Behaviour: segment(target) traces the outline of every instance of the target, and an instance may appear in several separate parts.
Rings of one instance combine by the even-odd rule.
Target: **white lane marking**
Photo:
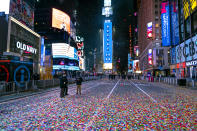
[[[136,86],[134,87],[136,87],[149,97],[150,97],[150,98],[152,101],[157,103],[158,102],[147,93],[143,90],[137,85],[131,81],[132,84]]]
[[[158,103],[155,99],[154,99],[147,93],[143,90],[137,85],[135,84],[131,81],[132,84],[140,90],[152,100],[153,102]],[[157,105],[160,107],[166,110],[169,110],[167,108],[161,105]],[[175,115],[172,115],[176,120],[177,118]]]
[[[92,118],[88,123],[87,125],[86,123],[85,131],[89,130],[88,129],[88,127],[92,126],[93,123],[98,115],[98,113],[102,110],[103,106],[103,103],[102,106],[101,106],[97,109],[92,117]],[[106,101],[107,100],[108,100],[111,95],[113,91],[117,86],[120,80],[118,80],[118,81],[115,85],[111,91],[105,99],[104,104]]]
[[[109,94],[108,94],[107,98],[108,100],[111,95],[113,91],[116,87],[120,80],[118,80],[118,81]]]

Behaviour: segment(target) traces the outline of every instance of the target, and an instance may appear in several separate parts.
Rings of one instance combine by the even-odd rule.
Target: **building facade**
[[[138,1],[138,42],[140,54],[139,56],[139,60],[140,68],[144,74],[144,75],[163,76],[168,76],[169,74],[169,47],[164,47],[162,46],[161,35],[161,1],[159,0],[140,0],[142,1]]]
[[[171,66],[170,64],[171,74],[179,78],[197,78],[197,1],[195,0],[174,0],[175,5],[178,12],[178,17],[177,21],[178,21],[179,41],[176,45],[172,45],[171,48]]]

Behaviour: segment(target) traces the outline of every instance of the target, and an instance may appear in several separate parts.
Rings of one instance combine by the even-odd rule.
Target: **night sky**
[[[54,7],[66,12],[70,15],[72,15],[72,10],[77,9],[77,23],[78,21],[77,30],[77,34],[83,37],[84,37],[85,51],[86,58],[90,57],[90,59],[93,59],[91,52],[93,52],[94,49],[99,47],[99,29],[103,29],[104,17],[103,15],[102,17],[102,8],[104,5],[104,0],[40,0],[40,7]],[[113,25],[113,28],[115,28],[115,32],[113,32],[114,55],[114,60],[121,59],[121,62],[125,69],[126,71],[127,63],[127,58],[129,43],[129,24],[133,22],[131,17],[133,13],[133,4],[132,4],[134,0],[112,0],[113,16],[111,17]],[[92,61],[94,60],[89,60]]]
[[[98,48],[98,44],[99,37],[98,33],[99,29],[103,29],[104,17],[103,15],[102,17],[102,8],[104,5],[104,0],[79,0],[78,11],[78,20],[80,25],[79,28],[79,32],[85,39],[85,46],[86,56],[91,58],[91,54],[90,52],[96,48]],[[129,23],[132,23],[132,18],[129,17],[129,15],[132,15],[133,9],[132,0],[112,0],[113,14],[112,18],[113,27],[114,27],[116,31],[114,32],[113,33],[114,55],[114,60],[117,60],[119,57],[121,60],[121,62],[123,66],[123,70],[126,70],[127,64],[127,55],[129,44],[128,31],[129,31],[128,27]]]

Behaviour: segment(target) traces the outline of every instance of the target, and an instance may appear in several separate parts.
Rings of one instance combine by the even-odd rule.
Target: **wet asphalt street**
[[[197,90],[193,90],[184,88],[168,86],[160,83],[152,83],[136,80],[123,80],[119,79],[115,80],[110,80],[104,79],[100,80],[87,82],[82,85],[82,95],[76,95],[76,86],[69,86],[69,95],[64,98],[60,98],[59,95],[60,89],[54,90],[49,92],[5,102],[0,104],[0,129],[3,130],[185,130],[193,130],[197,129],[197,115],[196,111],[197,107]]]

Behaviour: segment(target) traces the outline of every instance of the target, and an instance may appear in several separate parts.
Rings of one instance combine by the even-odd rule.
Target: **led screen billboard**
[[[128,72],[132,72],[133,70],[133,63],[131,62],[133,62],[131,58],[131,56],[132,55],[128,54]]]
[[[152,66],[153,62],[152,59],[153,61],[152,57],[152,53],[153,53],[152,49],[149,49],[148,52],[148,62],[150,66],[151,64]]]
[[[58,10],[59,9],[52,8],[52,27],[65,30],[66,31],[69,33],[70,33],[70,19],[69,15],[68,15],[62,11]]]
[[[104,69],[112,69],[112,54],[113,56],[112,51],[113,46],[112,43],[112,22],[105,22],[104,25],[104,34],[103,53],[104,53],[103,56],[104,65]]]
[[[147,23],[147,38],[152,38],[152,22],[148,22],[150,23]]]
[[[172,2],[171,9],[171,31],[172,41],[172,45],[178,45],[179,43],[179,28],[178,13],[178,3],[174,2]]]
[[[78,60],[77,52],[75,48],[70,46],[68,45],[70,44],[62,43],[53,43],[52,46],[52,50],[53,58],[66,58]]]
[[[9,14],[10,0],[1,0],[0,8],[0,12],[5,12],[5,14]]]
[[[171,45],[171,41],[170,26],[170,13],[169,6],[169,2],[163,2],[161,5],[161,22],[162,28],[161,26],[162,30],[162,46],[169,46]]]
[[[30,0],[10,0],[10,2],[9,15],[15,18],[27,26],[32,29],[34,28],[34,1]],[[8,0],[3,0],[6,1]]]

